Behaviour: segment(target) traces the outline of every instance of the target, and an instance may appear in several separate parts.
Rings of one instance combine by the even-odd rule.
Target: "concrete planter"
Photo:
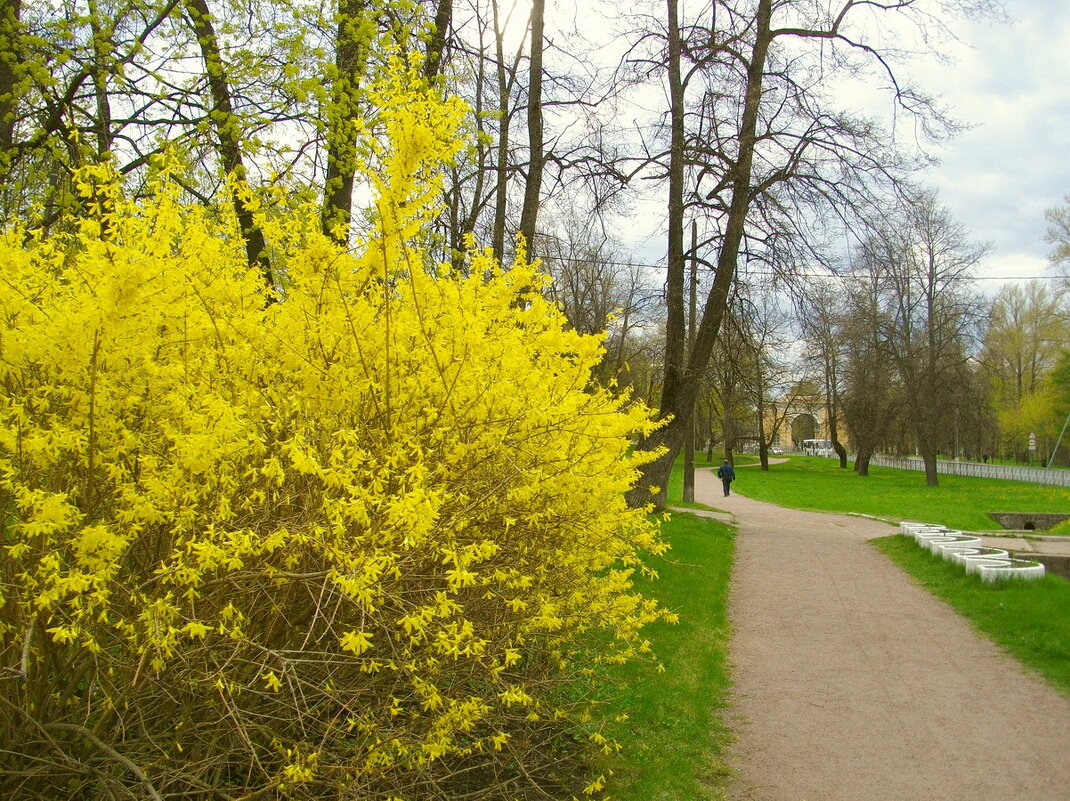
[[[977,572],[981,577],[983,581],[992,582],[999,580],[1034,580],[1042,578],[1046,571],[1042,564],[1029,560],[1012,558],[999,565],[982,563],[977,565]]]
[[[959,533],[950,535],[930,537],[918,544],[935,554],[942,554],[944,550],[949,548],[978,547],[982,544],[979,538]]]
[[[949,560],[965,568],[970,563],[976,563],[987,559],[998,560],[1003,560],[1011,558],[1009,552],[1002,549],[979,546],[972,548],[964,548],[949,554]]]
[[[947,541],[929,540],[930,549],[933,553],[937,553],[942,556],[945,560],[951,560],[952,554],[965,550],[971,550],[983,547],[980,538],[969,535],[960,535],[953,537],[949,537]]]
[[[1043,577],[1045,570],[1044,565],[1038,562],[1011,557],[1008,551],[997,548],[984,547],[979,537],[936,525],[903,521],[900,525],[900,533],[913,537],[918,545],[964,568],[968,574],[977,574],[986,582],[1011,579],[1033,580]]]

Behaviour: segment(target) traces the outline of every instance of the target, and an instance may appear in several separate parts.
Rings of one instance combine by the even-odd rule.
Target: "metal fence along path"
[[[957,475],[1018,481],[1065,487],[1070,487],[1070,471],[1039,468],[1020,467],[979,463],[937,460],[937,474]],[[924,471],[924,461],[917,457],[901,457],[874,455],[869,464],[900,469]]]

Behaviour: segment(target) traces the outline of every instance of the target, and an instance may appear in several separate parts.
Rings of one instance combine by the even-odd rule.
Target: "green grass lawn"
[[[873,540],[874,544],[927,589],[971,621],[975,627],[986,634],[1025,664],[1039,673],[1064,694],[1070,696],[1070,582],[1050,574],[1040,581],[1007,581],[988,583],[918,546],[912,538],[900,534]]]
[[[991,512],[1070,512],[1070,489],[1019,482],[941,475],[937,487],[927,487],[922,472],[872,466],[868,477],[857,476],[850,467],[841,470],[837,460],[818,457],[791,456],[787,463],[771,465],[766,473],[753,466],[737,470],[736,490],[747,497],[799,509],[866,514],[894,520],[918,520],[971,531],[998,530],[1000,526],[987,515]]]
[[[620,752],[597,767],[607,775],[607,793],[616,801],[676,801],[680,799],[723,799],[729,775],[722,758],[730,737],[718,714],[725,703],[728,681],[726,660],[728,633],[726,603],[735,532],[725,524],[677,513],[662,528],[673,549],[664,557],[650,561],[661,577],[645,589],[679,616],[678,624],[658,623],[646,631],[664,671],[650,664],[635,664],[609,670],[606,695],[611,713],[626,714],[628,719],[614,723],[607,733],[621,745]]]

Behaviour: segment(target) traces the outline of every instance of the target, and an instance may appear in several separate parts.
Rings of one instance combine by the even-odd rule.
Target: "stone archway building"
[[[770,430],[778,418],[782,420],[777,436],[772,444],[787,448],[799,448],[805,439],[831,439],[828,422],[828,409],[823,396],[817,395],[796,396],[785,410],[775,404],[766,413],[766,430]],[[840,425],[838,432],[840,442],[846,445],[847,438]]]

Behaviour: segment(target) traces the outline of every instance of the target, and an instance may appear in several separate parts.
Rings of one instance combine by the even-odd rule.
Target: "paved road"
[[[917,586],[866,540],[895,532],[891,526],[867,519],[793,511],[734,495],[724,499],[718,479],[705,469],[696,476],[696,500],[732,512],[739,524],[736,563],[731,585],[730,612],[734,632],[730,652],[735,683],[729,720],[738,735],[729,760],[740,773],[728,795],[732,801],[1067,801],[1070,797],[1070,702],[974,631],[962,618]]]

